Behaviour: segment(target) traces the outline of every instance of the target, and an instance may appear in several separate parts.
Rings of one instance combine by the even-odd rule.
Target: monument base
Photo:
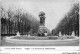
[[[39,26],[38,32],[38,36],[48,36],[46,35],[50,32],[49,31],[43,24],[43,26]]]

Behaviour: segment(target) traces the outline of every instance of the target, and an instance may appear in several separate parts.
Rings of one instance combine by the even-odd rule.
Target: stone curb
[[[67,42],[66,43],[66,44],[69,43],[75,42],[75,41],[79,39],[79,38],[74,39],[70,39],[60,40],[23,40],[19,39],[21,40],[17,39],[12,39],[12,38],[17,36],[14,36],[10,37],[6,37],[6,42],[12,43],[23,44],[43,44],[41,43],[45,44],[43,43],[47,44],[56,44],[61,43],[59,44]],[[55,43],[53,43],[53,42],[54,42]]]

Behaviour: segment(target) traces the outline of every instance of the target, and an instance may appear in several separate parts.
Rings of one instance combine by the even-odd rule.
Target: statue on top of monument
[[[45,18],[45,13],[41,11],[39,14],[40,20],[40,25],[45,25],[45,20],[46,16]]]

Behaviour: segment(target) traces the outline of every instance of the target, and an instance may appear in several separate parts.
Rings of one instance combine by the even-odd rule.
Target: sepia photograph
[[[79,46],[79,1],[77,0],[1,0],[0,3],[0,18],[1,34],[0,39],[1,37],[0,46]]]

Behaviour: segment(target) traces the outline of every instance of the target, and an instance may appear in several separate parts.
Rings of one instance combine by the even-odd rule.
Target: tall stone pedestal
[[[40,25],[38,31],[38,36],[47,36],[48,30],[45,26],[45,17],[46,19],[45,14],[44,12],[40,12],[39,16],[40,20]]]

